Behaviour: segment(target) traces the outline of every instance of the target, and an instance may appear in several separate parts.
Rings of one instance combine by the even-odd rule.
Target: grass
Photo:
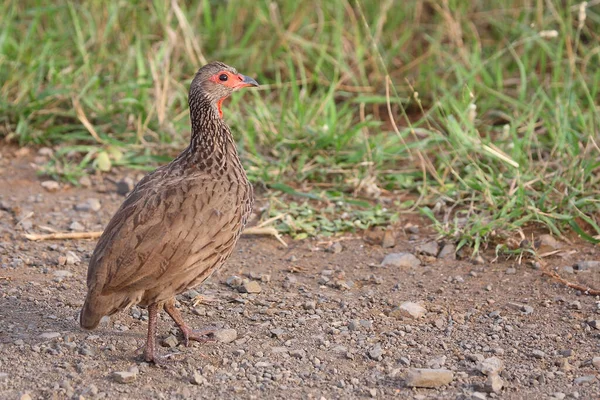
[[[261,90],[234,96],[226,108],[225,117],[232,127],[252,181],[271,189],[271,195],[290,192],[300,203],[272,202],[277,211],[299,216],[308,209],[328,210],[295,226],[283,223],[279,228],[299,237],[352,228],[337,218],[346,206],[361,211],[351,199],[391,199],[395,207],[370,208],[367,216],[357,214],[358,225],[380,223],[401,209],[417,209],[430,218],[441,233],[477,251],[492,239],[540,224],[557,235],[572,230],[591,242],[600,232],[598,221],[600,68],[600,0],[589,1],[586,7],[572,1],[501,1],[417,0],[406,2],[364,0],[297,2],[241,1],[63,2],[4,0],[0,5],[0,137],[22,145],[52,145],[59,149],[46,171],[53,176],[75,182],[82,174],[124,166],[146,169],[167,160],[188,142],[187,86],[196,69],[208,60],[223,60],[262,83]],[[316,221],[323,215],[330,223]]]

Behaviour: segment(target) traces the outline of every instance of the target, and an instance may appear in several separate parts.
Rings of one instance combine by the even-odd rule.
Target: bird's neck
[[[189,100],[191,125],[192,129],[190,144],[187,150],[188,156],[188,160],[195,164],[198,168],[222,169],[229,163],[239,164],[239,159],[233,137],[229,128],[221,116],[219,107],[207,98],[201,97],[196,101]]]

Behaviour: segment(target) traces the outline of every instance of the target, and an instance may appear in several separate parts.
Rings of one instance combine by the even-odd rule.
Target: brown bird
[[[201,284],[228,259],[246,223],[253,204],[253,191],[239,158],[231,131],[222,118],[221,104],[232,92],[244,87],[259,85],[254,79],[237,73],[235,69],[220,62],[212,62],[199,69],[191,84],[188,101],[191,121],[191,138],[189,146],[170,163],[148,174],[138,183],[112,218],[100,238],[90,260],[87,278],[88,293],[81,312],[80,323],[84,329],[95,329],[103,316],[111,315],[133,305],[147,306],[149,315],[147,340],[144,353],[145,361],[156,363],[160,361],[155,349],[157,315],[161,305],[182,332],[186,346],[190,340],[205,341],[212,330],[196,331],[187,326],[175,305],[175,295]]]

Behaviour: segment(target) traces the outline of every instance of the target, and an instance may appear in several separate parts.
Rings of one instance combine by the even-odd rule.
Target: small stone
[[[422,318],[426,313],[426,309],[421,305],[417,303],[411,302],[404,302],[390,313],[390,316],[397,317],[395,318],[402,317],[407,317],[411,318],[416,319]]]
[[[562,400],[566,398],[566,394],[561,392],[556,392],[552,394],[553,398],[553,399],[560,400]]]
[[[442,248],[438,255],[439,260],[440,259],[456,259],[456,247],[453,245],[455,244],[447,243]]]
[[[444,369],[418,369],[412,368],[408,370],[405,379],[405,385],[409,387],[435,388],[441,386],[446,385],[453,381],[454,375],[452,371]]]
[[[4,382],[9,380],[9,374],[4,372],[0,372],[0,382]]]
[[[592,270],[600,270],[600,261],[595,261],[589,260],[591,261],[583,261],[577,262],[574,266],[575,269],[579,271]]]
[[[295,358],[302,359],[306,356],[306,354],[305,350],[301,349],[297,349],[289,352],[290,356]]]
[[[190,383],[196,385],[204,385],[207,381],[198,371],[194,371],[190,379]]]
[[[101,208],[101,204],[99,200],[95,198],[90,198],[85,201],[86,202],[79,203],[74,206],[74,210],[84,212],[89,212],[91,211],[96,212],[100,210]]]
[[[74,221],[69,225],[69,229],[72,231],[81,232],[85,230],[85,228],[82,224],[77,221]]]
[[[80,263],[81,262],[81,258],[75,253],[72,251],[67,251],[65,258],[65,261],[67,265],[76,265]]]
[[[381,244],[383,248],[393,248],[396,244],[396,236],[395,234],[392,230],[388,229],[384,232],[382,240],[382,244]]]
[[[541,234],[538,238],[534,243],[535,247],[538,251],[538,252],[542,253],[559,249],[563,247],[563,244],[557,240],[552,236],[548,234]]]
[[[234,329],[221,329],[223,330],[219,330],[214,333],[214,337],[218,342],[225,343],[230,343],[237,339],[237,331]]]
[[[261,287],[259,283],[255,281],[246,281],[239,289],[239,291],[243,293],[260,293],[261,291]]]
[[[581,310],[582,307],[580,301],[574,300],[576,301],[571,301],[568,306],[571,309],[577,310]]]
[[[130,383],[135,381],[137,377],[137,372],[135,371],[117,371],[112,373],[112,376],[115,381],[122,384]]]
[[[600,357],[596,356],[597,357],[593,357],[591,362],[594,367],[599,370],[600,370]]]
[[[327,251],[334,254],[337,254],[342,252],[343,248],[340,242],[334,242],[332,245],[327,248]]]
[[[508,275],[515,275],[517,271],[516,272],[516,268],[510,267],[512,268],[509,268],[504,272]]]
[[[173,335],[170,335],[166,338],[161,341],[162,346],[172,348],[176,347],[178,344],[179,343],[177,338]]]
[[[27,393],[23,393],[19,398],[21,400],[32,400],[32,398],[30,394],[26,392]]]
[[[79,184],[83,187],[87,188],[91,187],[92,183],[91,179],[87,175],[83,175],[78,181]]]
[[[600,330],[600,320],[589,320],[588,323],[589,326],[595,329]]]
[[[497,374],[491,374],[493,375],[489,375],[485,383],[484,388],[486,392],[491,393],[500,393],[504,385],[504,383],[501,377]]]
[[[542,351],[538,349],[532,351],[532,356],[535,358],[541,359],[546,357],[546,354]]]
[[[431,241],[424,244],[416,246],[416,251],[421,254],[430,255],[428,256],[436,257],[438,254],[439,250],[439,246],[437,242],[438,241]]]
[[[382,267],[387,267],[408,268],[417,267],[421,265],[421,261],[417,257],[410,253],[392,253],[387,255],[386,255],[381,264]]]
[[[380,345],[381,344],[377,344],[369,350],[369,357],[374,360],[377,361],[381,361],[383,357],[384,352]]]
[[[49,192],[55,192],[59,190],[60,188],[60,186],[58,182],[50,180],[45,181],[41,182],[41,186]]]
[[[50,340],[55,339],[61,336],[62,335],[58,332],[46,332],[39,335],[39,338],[46,340]]]
[[[372,398],[376,398],[377,396],[377,389],[373,388],[369,388],[371,389],[368,389],[369,393]]]
[[[472,400],[485,400],[487,399],[487,395],[485,393],[477,392],[472,392],[470,398]]]
[[[485,359],[478,364],[477,369],[485,375],[489,376],[495,374],[499,374],[503,369],[503,361],[496,357],[491,357],[486,359]]]
[[[587,376],[582,376],[574,379],[574,384],[582,384],[591,383],[595,381],[596,379],[597,378],[593,375],[585,375]]]
[[[477,255],[470,260],[475,264],[480,265],[484,265],[486,262],[484,258],[479,254]]]
[[[574,274],[574,268],[570,266],[565,266],[561,268],[561,272],[565,274]]]
[[[278,329],[274,329],[270,330],[270,333],[271,337],[281,338],[285,333],[285,330],[284,330],[280,328],[276,328]]]
[[[528,315],[533,313],[534,312],[534,308],[530,306],[526,305],[524,305],[521,307],[521,311],[524,315]]]
[[[53,275],[58,278],[62,279],[70,277],[74,276],[73,275],[70,271],[64,270],[55,270],[57,271],[53,271]]]
[[[308,300],[310,301],[306,301],[303,305],[303,308],[306,310],[315,310],[317,305],[316,301],[312,300]]]
[[[356,331],[360,329],[360,325],[359,321],[355,320],[350,320],[348,324],[348,329],[351,331]]]
[[[116,190],[118,194],[123,195],[127,195],[133,188],[134,187],[134,183],[132,179],[128,177],[125,177],[116,183]]]
[[[234,275],[229,277],[226,280],[226,284],[231,287],[234,288],[240,287],[243,283],[243,279],[241,277]]]

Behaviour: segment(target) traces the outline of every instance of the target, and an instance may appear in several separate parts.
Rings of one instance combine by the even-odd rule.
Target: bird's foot
[[[191,340],[203,343],[215,341],[214,335],[217,329],[212,327],[198,330],[194,330],[184,324],[178,327],[181,331],[184,339],[184,345],[189,348],[189,341]]]

